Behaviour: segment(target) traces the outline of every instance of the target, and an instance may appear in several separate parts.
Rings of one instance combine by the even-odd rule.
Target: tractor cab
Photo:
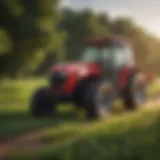
[[[133,68],[134,62],[134,58],[133,53],[131,47],[127,42],[122,40],[123,39],[111,38],[112,39],[107,38],[105,39],[93,39],[89,41],[88,42],[85,46],[82,53],[80,60],[86,63],[95,63],[100,65],[102,72],[103,70],[103,75],[110,78],[116,75],[123,67],[128,66],[132,66]]]
[[[85,46],[83,50],[82,55],[80,59],[84,62],[94,62],[103,65],[103,66],[112,67],[115,69],[121,68],[122,66],[127,65],[134,65],[134,59],[132,50],[130,45],[126,42],[112,38],[113,39],[109,39],[93,40],[89,41]]]

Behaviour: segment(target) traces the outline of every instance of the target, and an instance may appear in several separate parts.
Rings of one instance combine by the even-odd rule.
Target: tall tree
[[[57,8],[58,2],[55,0],[36,0],[32,1],[26,0],[0,0],[0,20],[1,18],[0,25],[0,41],[2,41],[1,38],[5,39],[5,40],[0,47],[0,75],[5,74],[11,75],[15,75],[31,67],[33,67],[45,58],[45,57],[50,50],[58,52],[62,52],[64,36],[62,32],[58,30],[57,26],[58,20],[58,15]]]
[[[105,14],[97,15],[92,11],[90,10],[85,10],[78,12],[68,9],[64,9],[62,12],[62,16],[61,27],[62,28],[67,31],[68,36],[66,44],[68,58],[70,59],[74,59],[79,57],[79,55],[83,49],[84,44],[85,40],[86,40],[92,36],[101,36],[108,35],[110,31],[109,30],[107,27],[107,23],[109,23],[109,20],[106,14],[106,18],[104,15]]]

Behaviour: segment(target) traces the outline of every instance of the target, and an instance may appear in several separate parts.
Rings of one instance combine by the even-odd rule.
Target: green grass
[[[6,160],[53,160],[95,160],[132,160],[136,159],[141,160],[145,160],[160,159],[160,126],[159,128],[160,120],[160,109],[144,110],[132,113],[125,113],[120,115],[116,115],[106,120],[101,120],[94,122],[85,122],[76,118],[72,111],[72,107],[68,107],[64,109],[67,106],[61,106],[60,112],[58,116],[54,118],[35,119],[30,116],[29,111],[29,101],[31,94],[36,87],[47,83],[43,80],[34,79],[28,80],[9,81],[0,86],[0,140],[5,140],[12,137],[20,135],[28,131],[33,131],[37,129],[44,128],[44,131],[42,132],[40,137],[41,147],[34,151],[30,150],[25,149],[17,148],[14,153],[10,154]],[[152,86],[150,93],[157,92],[157,88]],[[156,83],[156,87],[160,84]]]
[[[107,160],[105,159],[118,160],[120,159],[125,160],[135,160],[133,159],[146,160],[159,159],[160,157],[159,151],[160,147],[160,126],[159,128],[160,120],[160,110],[154,110],[150,111],[145,111],[137,113],[127,114],[122,115],[117,117],[114,117],[107,121],[101,122],[102,121],[83,124],[74,124],[62,125],[58,127],[53,127],[45,131],[41,136],[41,141],[47,144],[40,149],[36,152],[28,154],[25,152],[19,152],[15,153],[8,158],[8,160],[19,160],[23,159],[30,160],[30,159],[37,160],[48,160],[52,159],[61,160],[82,160],[80,159],[89,160],[95,159],[100,160]]]
[[[45,128],[49,126],[58,125],[59,123],[63,123],[63,121],[71,121],[72,117],[72,114],[67,117],[67,113],[66,115],[61,115],[60,114],[61,118],[51,118],[35,119],[30,116],[29,109],[30,100],[32,93],[38,87],[42,85],[45,85],[46,82],[44,80],[40,80],[34,79],[36,80],[25,80],[7,81],[1,86],[0,87],[0,140],[4,140],[14,136],[19,135],[29,130],[34,130],[40,128]],[[70,110],[71,107],[67,108]]]

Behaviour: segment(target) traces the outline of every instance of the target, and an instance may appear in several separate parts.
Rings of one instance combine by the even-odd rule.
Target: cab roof
[[[128,44],[126,39],[121,37],[118,37],[112,36],[110,37],[103,37],[99,38],[95,37],[89,39],[86,43],[86,44],[91,45],[101,46],[102,45],[118,45],[123,46],[127,44]]]

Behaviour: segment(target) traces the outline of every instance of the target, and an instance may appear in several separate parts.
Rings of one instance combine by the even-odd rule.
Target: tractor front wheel
[[[105,117],[110,113],[111,107],[111,94],[109,94],[109,87],[107,91],[107,87],[105,88],[102,83],[99,83],[96,82],[89,84],[86,90],[84,102],[84,106],[87,113],[87,118],[89,119],[93,119],[100,118],[105,116]]]
[[[34,117],[49,116],[54,115],[55,110],[55,106],[54,106],[53,102],[49,96],[48,91],[48,89],[44,87],[45,88],[41,88],[39,89],[33,94],[31,102],[31,107],[30,111],[33,117],[34,115]]]

